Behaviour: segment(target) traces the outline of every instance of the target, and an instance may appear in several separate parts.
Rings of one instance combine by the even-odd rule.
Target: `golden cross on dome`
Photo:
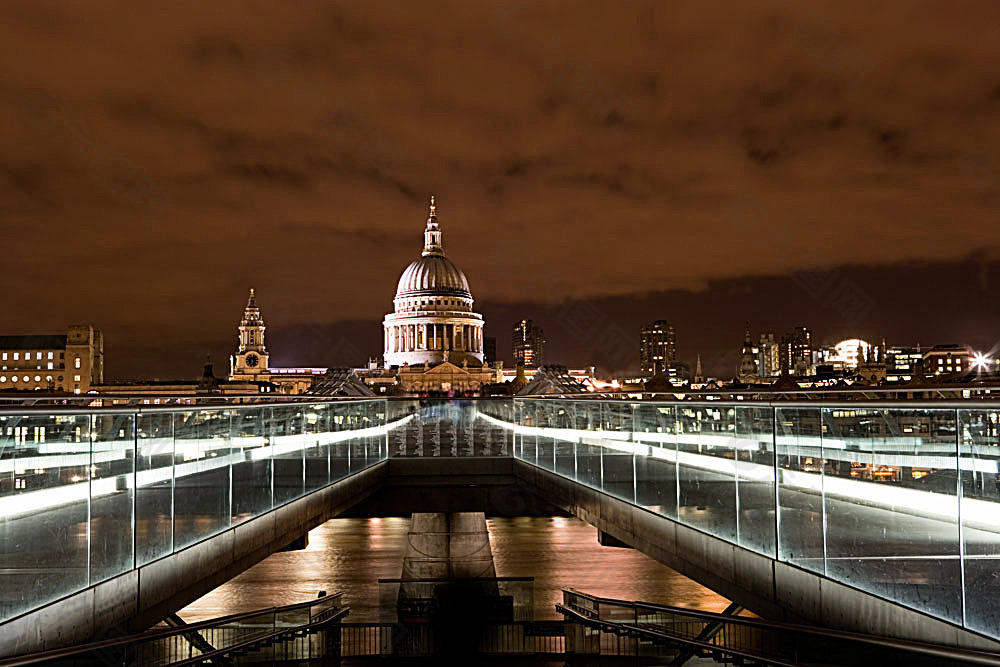
[[[436,217],[436,211],[435,196],[431,194],[430,199],[430,217]]]

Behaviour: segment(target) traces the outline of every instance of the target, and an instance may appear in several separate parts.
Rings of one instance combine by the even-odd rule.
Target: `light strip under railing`
[[[971,498],[961,498],[961,508],[957,495],[944,494],[810,472],[782,469],[780,486],[838,497],[850,501],[860,501],[892,510],[905,507],[905,513],[923,515],[939,520],[958,521],[960,508],[962,523],[993,532],[1000,532],[1000,503]],[[548,437],[569,442],[599,446],[615,451],[674,462],[687,466],[734,476],[738,473],[741,479],[774,483],[774,470],[772,466],[727,458],[674,450],[628,441],[630,437],[642,435],[628,431],[614,432],[538,427],[525,427],[480,414],[490,423],[517,433]],[[615,433],[615,438],[605,438],[608,433]],[[993,467],[996,471],[996,461],[988,461]],[[954,465],[956,457],[950,457],[949,462]]]
[[[136,485],[143,487],[248,461],[245,454],[250,453],[250,460],[264,460],[312,447],[328,445],[359,438],[383,435],[413,419],[414,415],[408,416],[383,425],[351,430],[266,437],[254,436],[239,438],[237,442],[220,438],[207,438],[176,440],[161,438],[140,441],[140,451],[147,450],[139,456],[148,456],[152,453],[182,455],[191,459],[184,462],[137,472],[135,481],[130,473],[69,483],[53,488],[30,491],[0,497],[0,517],[7,518],[53,508],[111,494],[123,490],[118,484],[119,477],[125,480],[124,489],[131,489]],[[122,443],[120,457],[112,449],[102,452],[101,460],[92,462],[89,456],[75,454],[64,456],[30,457],[36,465],[22,466],[26,459],[3,461],[9,464],[10,470],[62,467],[88,467],[94,464],[124,459],[127,451],[131,449],[131,443]],[[73,466],[62,465],[52,459],[72,458]],[[214,451],[229,450],[225,456],[214,456]],[[38,465],[40,459],[45,459],[46,466]],[[78,457],[86,459],[76,463]]]

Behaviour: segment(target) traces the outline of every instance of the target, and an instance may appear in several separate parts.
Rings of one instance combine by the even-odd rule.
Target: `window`
[[[81,360],[79,356],[76,356],[74,361],[74,365],[77,369],[81,368]]]
[[[6,383],[7,381],[7,377],[5,376],[0,376],[0,383]]]
[[[23,378],[22,378],[24,382],[29,382],[30,380],[29,376],[23,376]]]
[[[75,375],[74,378],[74,382],[80,382],[81,378],[81,376],[79,375]]]
[[[11,378],[11,382],[16,383],[18,380],[17,376],[12,376]]]
[[[13,355],[13,360],[19,360],[19,354],[18,352],[14,352]]]
[[[41,360],[42,358],[42,353],[40,352],[36,352],[36,360]]]
[[[52,360],[54,355],[54,353],[52,352],[48,352],[47,358],[50,360]]]
[[[47,369],[51,370],[52,368],[53,370],[53,362],[48,362],[47,365]]]
[[[41,377],[37,375],[33,377],[35,382],[39,382],[41,381]]]
[[[2,355],[2,360],[4,360],[4,361],[8,360],[8,354],[7,352],[3,352]]]

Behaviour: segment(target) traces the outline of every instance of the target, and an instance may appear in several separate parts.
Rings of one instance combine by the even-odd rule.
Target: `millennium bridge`
[[[302,543],[308,530],[360,504],[411,511],[489,511],[515,515],[539,506],[559,508],[597,527],[603,542],[632,546],[765,618],[994,652],[1000,644],[1000,401],[640,401],[619,399],[542,397],[489,399],[343,399],[143,405],[96,401],[0,405],[0,658],[148,628],[278,550]]]

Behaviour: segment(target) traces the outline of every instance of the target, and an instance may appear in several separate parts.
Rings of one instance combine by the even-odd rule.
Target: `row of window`
[[[31,364],[11,364],[16,370],[18,367],[22,367],[25,369],[29,369]],[[47,370],[54,370],[54,362],[47,362]],[[7,364],[3,364],[0,369],[5,371],[9,369]],[[41,363],[34,366],[37,371],[42,369]],[[62,368],[62,364],[60,364],[60,368]]]
[[[34,354],[34,360],[38,361],[42,360],[44,354],[47,360],[53,361],[55,352],[23,352],[23,361],[30,361]],[[11,360],[18,361],[22,359],[22,352],[2,352],[0,355],[0,360],[5,361]],[[74,368],[81,368],[81,358],[78,356],[74,356]],[[58,352],[60,361],[65,359],[65,352]],[[51,362],[48,368],[52,368]]]
[[[16,375],[12,375],[9,379],[11,383],[17,383],[20,378]],[[31,376],[25,375],[20,377],[23,382],[28,382],[32,381]],[[7,383],[8,377],[4,375],[0,375],[0,383]],[[36,374],[33,378],[33,382],[41,382],[41,376]],[[74,382],[81,382],[81,376],[79,375],[74,375]],[[52,375],[45,376],[45,381],[48,382],[54,380]],[[63,382],[63,376],[58,376],[58,382]]]
[[[23,353],[23,360],[30,360],[33,354],[36,360],[40,360],[43,359],[43,355],[47,355],[46,358],[50,360],[54,359],[54,352],[50,351],[46,353],[44,352],[33,352],[27,351]],[[18,352],[1,352],[0,357],[3,360],[8,360],[10,356],[14,360],[20,360],[22,353]],[[64,358],[64,353],[60,351],[59,356],[60,360]]]

